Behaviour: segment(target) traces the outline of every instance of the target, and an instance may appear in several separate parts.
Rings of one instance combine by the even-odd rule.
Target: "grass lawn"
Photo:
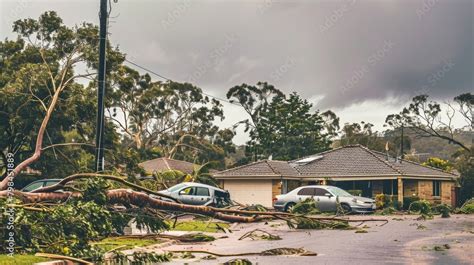
[[[146,238],[138,238],[114,237],[110,237],[98,242],[94,242],[91,244],[94,244],[106,251],[109,251],[116,248],[120,247],[119,251],[120,250],[131,249],[135,247],[142,247],[161,243],[162,241],[158,239]]]
[[[223,231],[216,226],[218,225],[223,228],[229,228],[229,223],[211,222],[199,220],[182,221],[178,221],[175,228],[172,228],[169,230],[187,231],[212,232],[221,232]],[[173,223],[174,222],[169,222],[170,227],[172,227]]]
[[[27,255],[15,254],[13,258],[10,257],[6,255],[0,255],[0,265],[9,265],[13,264],[24,265],[30,265],[39,262],[43,262],[51,260],[47,258],[37,257],[33,255]]]

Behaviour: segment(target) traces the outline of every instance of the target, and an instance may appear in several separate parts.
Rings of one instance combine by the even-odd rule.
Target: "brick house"
[[[395,196],[401,205],[405,197],[416,196],[434,203],[442,203],[454,205],[456,201],[456,181],[459,176],[455,174],[405,160],[398,160],[383,153],[371,150],[359,145],[352,145],[338,148],[292,161],[263,160],[218,172],[212,175],[220,181],[221,187],[228,190],[235,201],[247,204],[260,204],[271,207],[273,198],[278,194],[283,194],[299,186],[314,184],[328,184],[340,187],[346,190],[360,190],[362,196],[371,197],[381,193]]]

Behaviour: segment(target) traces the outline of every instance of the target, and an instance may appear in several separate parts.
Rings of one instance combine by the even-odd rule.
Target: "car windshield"
[[[181,189],[182,188],[186,187],[187,185],[183,183],[181,183],[169,188],[168,191],[173,192],[175,192]]]
[[[44,181],[37,181],[39,182],[35,182],[30,184],[24,188],[23,187],[23,191],[28,192],[30,192],[37,189],[42,187]]]
[[[330,192],[336,196],[345,197],[351,197],[352,195],[344,190],[337,187],[326,187],[326,189],[330,191]]]

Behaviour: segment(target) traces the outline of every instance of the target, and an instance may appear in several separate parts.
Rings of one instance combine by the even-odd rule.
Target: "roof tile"
[[[296,160],[290,161],[263,160],[219,172],[213,175],[218,178],[255,176],[266,177],[284,176],[289,177],[329,177],[333,178],[342,177],[369,176],[367,177],[386,176],[398,176],[431,177],[455,178],[457,175],[437,169],[425,166],[409,161],[403,160],[401,164],[392,157],[387,158],[385,154],[371,150],[360,145],[353,145],[338,148]],[[305,163],[297,163],[304,159]]]

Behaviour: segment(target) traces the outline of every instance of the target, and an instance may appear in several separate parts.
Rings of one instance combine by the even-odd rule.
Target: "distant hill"
[[[425,162],[430,157],[438,157],[447,160],[453,160],[453,154],[461,148],[458,145],[449,143],[448,141],[434,137],[420,137],[412,130],[406,127],[404,131],[404,136],[409,138],[410,144],[410,150],[405,149],[404,152],[418,158],[420,162]],[[379,151],[384,151],[384,146],[386,142],[390,142],[390,151],[391,155],[399,155],[399,144],[394,144],[394,142],[399,143],[400,131],[385,131],[387,132],[377,134],[380,135],[371,140],[372,145],[367,147]],[[455,134],[455,139],[467,146],[473,145],[474,132],[463,131]],[[334,140],[333,147],[337,147],[341,145],[341,140]],[[364,140],[361,139],[362,142],[358,143],[364,145]],[[399,138],[395,142],[394,138]]]
[[[411,152],[420,154],[420,160],[425,160],[421,158],[427,156],[433,157],[433,156],[448,160],[453,160],[452,156],[460,147],[454,144],[450,144],[448,141],[437,138],[431,137],[428,138],[424,137],[417,137],[412,133],[407,134],[411,140]],[[455,139],[463,143],[464,145],[469,146],[473,144],[474,132],[469,132],[465,131],[465,132],[455,134]]]

